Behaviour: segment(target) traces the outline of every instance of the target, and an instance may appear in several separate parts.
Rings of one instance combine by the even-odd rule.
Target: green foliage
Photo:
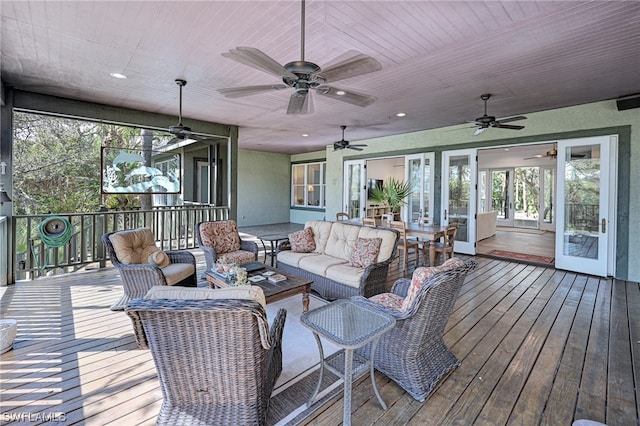
[[[406,204],[406,199],[412,192],[412,187],[410,182],[401,181],[394,178],[395,177],[391,177],[386,180],[381,188],[375,187],[372,192],[372,200],[378,203],[386,205],[390,207],[394,213],[397,213],[402,205]]]

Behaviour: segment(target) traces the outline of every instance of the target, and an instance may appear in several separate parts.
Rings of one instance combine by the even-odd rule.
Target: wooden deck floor
[[[354,386],[353,424],[468,425],[570,425],[574,419],[587,418],[614,425],[638,425],[640,313],[640,289],[638,283],[610,280],[551,269],[478,257],[479,267],[468,277],[447,327],[446,340],[463,364],[446,378],[424,404],[416,402],[394,383],[377,372],[377,383],[388,406],[387,412],[381,410],[365,377]],[[161,393],[149,351],[135,349],[130,320],[123,313],[110,311],[109,306],[120,296],[121,288],[116,269],[108,269],[53,277],[2,288],[1,314],[3,318],[17,318],[20,325],[15,349],[1,355],[1,424],[38,424],[47,419],[62,420],[61,424],[118,425],[153,424],[161,402]],[[342,397],[336,397],[301,423],[317,425],[339,425],[342,421]],[[389,283],[403,274],[394,263]],[[199,272],[205,269],[199,257]]]

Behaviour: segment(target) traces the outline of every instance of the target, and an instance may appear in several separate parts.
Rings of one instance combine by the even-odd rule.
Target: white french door
[[[366,175],[365,160],[344,161],[344,170],[343,211],[350,215],[350,219],[361,219],[365,213],[366,199],[367,193],[365,189],[366,185]]]
[[[490,169],[490,176],[491,206],[490,211],[498,211],[496,222],[498,226],[514,227],[514,216],[515,212],[513,200],[514,168],[506,168],[504,169]]]
[[[408,197],[404,212],[403,218],[407,223],[418,222],[421,217],[426,219],[428,223],[433,224],[433,182],[434,178],[432,173],[434,160],[434,153],[424,153],[420,154],[405,156],[405,181],[411,183],[412,189],[412,194]]]
[[[554,167],[544,166],[540,168],[540,177],[539,204],[541,207],[538,213],[538,225],[540,230],[555,231],[555,210],[556,200],[555,187],[556,175]]]
[[[477,149],[468,149],[470,150],[443,151],[442,185],[441,224],[458,223],[458,229],[454,248],[456,252],[475,255],[476,225],[475,216],[476,212],[477,182]]]
[[[557,198],[559,206],[556,210],[556,267],[599,276],[608,276],[609,244],[612,234],[612,222],[610,217],[614,197],[610,190],[610,170],[611,136],[558,141],[557,170]]]

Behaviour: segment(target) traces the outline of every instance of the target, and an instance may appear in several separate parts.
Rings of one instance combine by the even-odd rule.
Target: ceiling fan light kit
[[[261,85],[227,88],[220,89],[219,92],[228,98],[236,98],[285,89],[293,88],[294,92],[290,98],[286,114],[308,114],[313,112],[312,92],[337,100],[361,107],[365,107],[376,101],[377,97],[327,85],[327,82],[333,82],[380,70],[382,66],[377,60],[364,54],[356,52],[348,58],[324,69],[314,63],[305,61],[305,0],[301,0],[301,51],[300,60],[287,63],[283,66],[260,50],[252,47],[238,47],[222,54],[222,56],[280,78],[283,84]]]

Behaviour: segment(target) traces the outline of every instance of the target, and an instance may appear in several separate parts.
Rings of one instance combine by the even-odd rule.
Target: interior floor
[[[497,227],[495,235],[477,242],[476,250],[478,254],[488,254],[493,250],[501,250],[553,258],[555,257],[555,232],[515,228],[509,228]]]

